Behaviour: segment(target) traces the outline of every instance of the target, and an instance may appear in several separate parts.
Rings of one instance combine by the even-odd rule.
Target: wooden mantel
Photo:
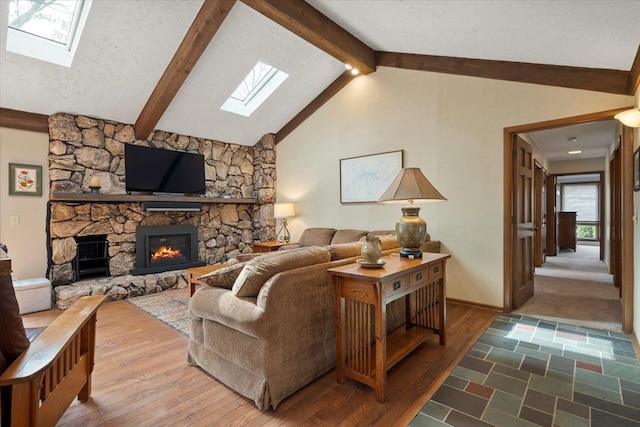
[[[69,193],[55,192],[50,194],[49,201],[62,202],[106,203],[125,203],[148,202],[189,202],[218,204],[254,204],[258,203],[257,199],[251,198],[228,198],[185,196],[168,196],[146,195],[113,194],[75,193]]]

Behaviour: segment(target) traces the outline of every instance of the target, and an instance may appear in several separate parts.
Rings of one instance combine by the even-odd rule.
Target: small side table
[[[256,242],[252,244],[252,249],[254,253],[267,252],[277,251],[281,247],[290,244],[285,242],[271,241],[267,241],[265,242]]]
[[[209,265],[191,268],[184,270],[188,273],[189,293],[189,297],[193,296],[195,289],[196,285],[201,284],[197,279],[199,277],[206,274],[228,266],[228,264],[216,264],[212,265]]]
[[[446,306],[445,267],[449,254],[424,253],[421,259],[410,259],[392,255],[381,258],[387,263],[380,269],[365,269],[356,264],[349,264],[326,270],[332,277],[335,291],[334,298],[336,333],[336,379],[339,384],[345,383],[345,376],[374,388],[378,402],[384,402],[386,397],[387,371],[426,340],[435,330],[439,335],[440,345],[446,344]],[[386,334],[386,304],[401,298],[405,299],[406,315],[405,330],[389,340]],[[369,322],[373,317],[374,325]]]

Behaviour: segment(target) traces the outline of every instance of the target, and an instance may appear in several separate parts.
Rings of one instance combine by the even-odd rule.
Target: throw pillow
[[[197,280],[210,286],[228,289],[232,289],[233,285],[246,263],[243,262],[239,263],[236,262],[231,265],[219,269],[199,277]]]
[[[299,239],[299,243],[301,247],[318,246],[325,246],[330,244],[331,240],[336,232],[336,229],[330,228],[306,228],[302,234]]]
[[[367,235],[368,231],[359,230],[347,229],[337,230],[331,241],[331,245],[338,244],[357,242],[363,237]]]
[[[325,248],[315,247],[306,247],[283,251],[277,251],[266,254],[258,258],[249,261],[241,272],[233,286],[233,291],[236,296],[241,297],[256,297],[264,283],[273,276],[281,272],[301,267],[330,261],[330,254]]]
[[[357,242],[338,244],[333,244],[326,247],[331,255],[331,259],[332,261],[344,259],[362,255],[361,254],[363,242]]]
[[[22,320],[19,314],[19,308],[11,278],[7,273],[0,276],[0,350],[9,365],[30,345],[26,335]]]

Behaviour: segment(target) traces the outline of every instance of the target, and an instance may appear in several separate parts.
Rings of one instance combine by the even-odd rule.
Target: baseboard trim
[[[480,308],[489,309],[501,312],[503,312],[503,308],[498,306],[493,306],[491,305],[478,303],[469,301],[451,298],[447,297],[447,301],[450,302],[478,307]]]
[[[633,333],[632,331],[631,336],[632,342],[637,356],[638,355],[640,358],[640,344],[636,335],[634,331]]]

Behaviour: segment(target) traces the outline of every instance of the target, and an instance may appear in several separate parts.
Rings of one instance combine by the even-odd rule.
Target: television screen
[[[137,191],[142,192],[172,193],[181,194],[205,194],[204,155],[134,145],[125,143],[125,179],[127,192]]]

